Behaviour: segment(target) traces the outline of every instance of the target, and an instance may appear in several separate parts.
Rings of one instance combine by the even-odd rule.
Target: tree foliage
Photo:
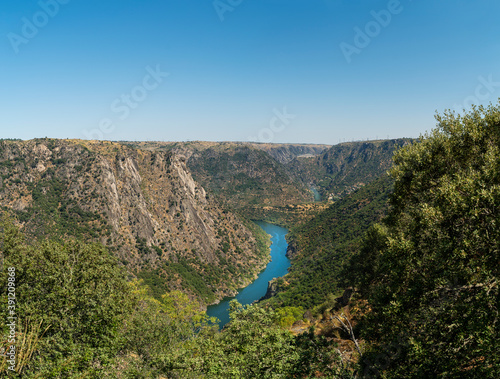
[[[487,108],[477,107],[462,116],[451,113],[436,116],[439,127],[418,142],[401,150],[396,154],[391,174],[395,181],[390,213],[383,223],[372,227],[366,236],[360,253],[353,263],[352,280],[368,298],[373,311],[365,318],[363,329],[365,336],[374,342],[374,349],[364,355],[365,374],[395,378],[446,377],[498,377],[500,370],[500,347],[498,341],[498,314],[500,302],[498,284],[500,266],[500,106],[491,106]]]
[[[4,267],[0,273],[0,294],[3,304],[6,304],[8,272],[5,267],[15,268],[16,305],[17,329],[21,333],[21,326],[28,321],[33,325],[41,324],[48,328],[40,342],[38,353],[34,355],[27,371],[42,371],[49,377],[63,376],[90,366],[94,363],[108,359],[115,350],[115,337],[121,322],[130,309],[130,303],[125,300],[129,298],[124,273],[117,265],[116,261],[103,246],[95,244],[86,244],[76,241],[69,241],[64,244],[46,241],[33,244],[27,244],[18,229],[7,221],[3,226],[2,253]],[[3,306],[0,309],[3,330],[7,319],[7,307]]]
[[[288,239],[290,241],[292,266],[289,273],[285,276],[284,280],[278,281],[278,295],[272,298],[268,302],[285,306],[301,306],[307,309],[321,304],[329,294],[341,292],[342,287],[339,283],[340,272],[359,247],[364,234],[369,226],[374,222],[380,220],[386,213],[388,197],[393,184],[389,176],[385,175],[333,204],[306,223],[297,227],[293,228]]]
[[[299,336],[295,336],[285,329],[278,326],[281,315],[272,310],[256,306],[243,306],[234,299],[230,304],[230,314],[231,322],[225,327],[221,333],[217,333],[208,338],[195,340],[183,363],[180,377],[225,378],[309,378],[319,374],[325,377],[334,377],[343,370],[335,359],[339,356],[333,350],[332,344],[322,337],[318,337],[312,331]]]
[[[319,373],[333,376],[339,369],[331,343],[311,332],[297,337],[278,324],[288,324],[302,313],[302,309],[289,307],[276,311],[256,306],[243,306],[234,301],[231,305],[231,321],[220,333],[214,320],[201,311],[201,305],[180,291],[167,292],[158,298],[151,297],[149,288],[139,280],[125,281],[125,273],[103,245],[83,243],[74,239],[63,244],[52,241],[28,243],[21,232],[9,222],[4,222],[0,239],[3,263],[3,268],[0,274],[0,297],[6,305],[9,272],[6,267],[15,267],[17,332],[16,346],[19,365],[12,377],[35,378],[233,378],[307,378]],[[8,307],[0,306],[1,333],[8,335],[7,317]],[[0,374],[5,374],[7,367],[5,360],[0,360]]]

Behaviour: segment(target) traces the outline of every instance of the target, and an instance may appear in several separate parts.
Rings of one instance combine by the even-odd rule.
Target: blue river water
[[[317,189],[315,188],[311,188],[311,190],[314,196],[314,201],[316,202],[320,202],[322,199],[321,195]]]
[[[207,307],[207,314],[211,317],[217,317],[220,321],[219,327],[222,328],[229,320],[229,315],[228,310],[230,301],[236,299],[240,303],[244,305],[249,304],[265,295],[267,288],[268,282],[274,278],[283,276],[287,273],[290,266],[290,260],[285,256],[287,248],[287,243],[285,237],[288,232],[287,229],[271,224],[264,222],[257,221],[256,223],[267,233],[271,235],[271,260],[255,281],[240,291],[235,297],[225,298],[218,304]]]

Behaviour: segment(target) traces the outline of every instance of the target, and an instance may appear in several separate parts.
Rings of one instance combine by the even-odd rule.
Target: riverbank
[[[223,299],[219,304],[209,306],[206,313],[211,317],[217,317],[220,321],[220,329],[229,321],[229,302],[234,299],[244,305],[249,304],[265,296],[268,286],[268,282],[275,278],[283,276],[287,273],[290,266],[290,261],[286,255],[288,245],[285,237],[288,232],[288,229],[265,222],[259,221],[255,223],[260,226],[263,230],[271,236],[271,260],[263,271],[259,275],[257,279],[239,292],[236,296]]]

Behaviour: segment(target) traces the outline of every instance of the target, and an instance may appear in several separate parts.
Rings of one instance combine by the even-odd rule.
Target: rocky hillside
[[[383,176],[335,202],[308,221],[293,228],[287,237],[289,244],[287,254],[291,258],[292,265],[289,273],[282,278],[276,279],[270,283],[267,297],[271,297],[268,301],[278,305],[293,306],[302,306],[306,308],[312,308],[322,303],[328,295],[335,294],[343,289],[339,282],[341,275],[349,260],[358,249],[366,231],[372,223],[380,220],[386,213],[388,205],[387,203],[393,184],[388,175]]]
[[[279,162],[283,164],[289,163],[294,159],[298,157],[312,157],[316,156],[320,154],[326,150],[331,147],[331,145],[309,144],[281,144],[259,143],[252,143],[248,145],[266,152]]]
[[[393,154],[399,148],[411,142],[411,139],[396,139],[392,140],[358,142],[352,142],[335,145],[324,151],[316,157],[298,157],[286,164],[290,172],[306,185],[317,188],[323,197],[335,200],[342,197],[380,177],[391,167]]]
[[[66,238],[72,236],[98,240],[111,248],[131,274],[144,278],[157,292],[180,287],[208,303],[233,293],[239,287],[247,283],[268,261],[265,238],[252,224],[243,222],[239,217],[221,208],[217,201],[209,196],[201,185],[194,181],[183,157],[170,152],[140,150],[118,143],[71,140],[38,139],[29,141],[0,141],[0,206],[14,215],[26,233],[35,237]]]
[[[233,146],[226,148],[211,148],[200,153],[196,152],[190,157],[188,165],[192,168],[194,176],[209,189],[226,201],[228,205],[236,209],[244,208],[250,205],[274,206],[311,201],[312,197],[309,191],[290,177],[282,165],[263,151],[246,146]]]
[[[226,142],[179,142],[175,143],[161,142],[134,142],[129,145],[150,151],[172,151],[186,158],[186,162],[195,179],[227,206],[238,211],[248,217],[256,217],[255,207],[283,206],[313,201],[313,196],[308,187],[291,175],[287,168],[282,162],[290,160],[304,154],[316,154],[325,149],[326,145],[258,144]]]

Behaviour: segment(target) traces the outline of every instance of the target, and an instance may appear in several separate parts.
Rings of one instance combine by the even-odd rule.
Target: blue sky
[[[435,126],[434,114],[449,108],[469,108],[471,103],[495,103],[500,96],[500,24],[497,19],[500,12],[498,0],[426,0],[355,1],[349,0],[44,0],[37,1],[3,0],[0,10],[0,137],[29,139],[37,137],[76,138],[96,138],[110,140],[190,140],[322,143],[378,138],[415,137]]]

